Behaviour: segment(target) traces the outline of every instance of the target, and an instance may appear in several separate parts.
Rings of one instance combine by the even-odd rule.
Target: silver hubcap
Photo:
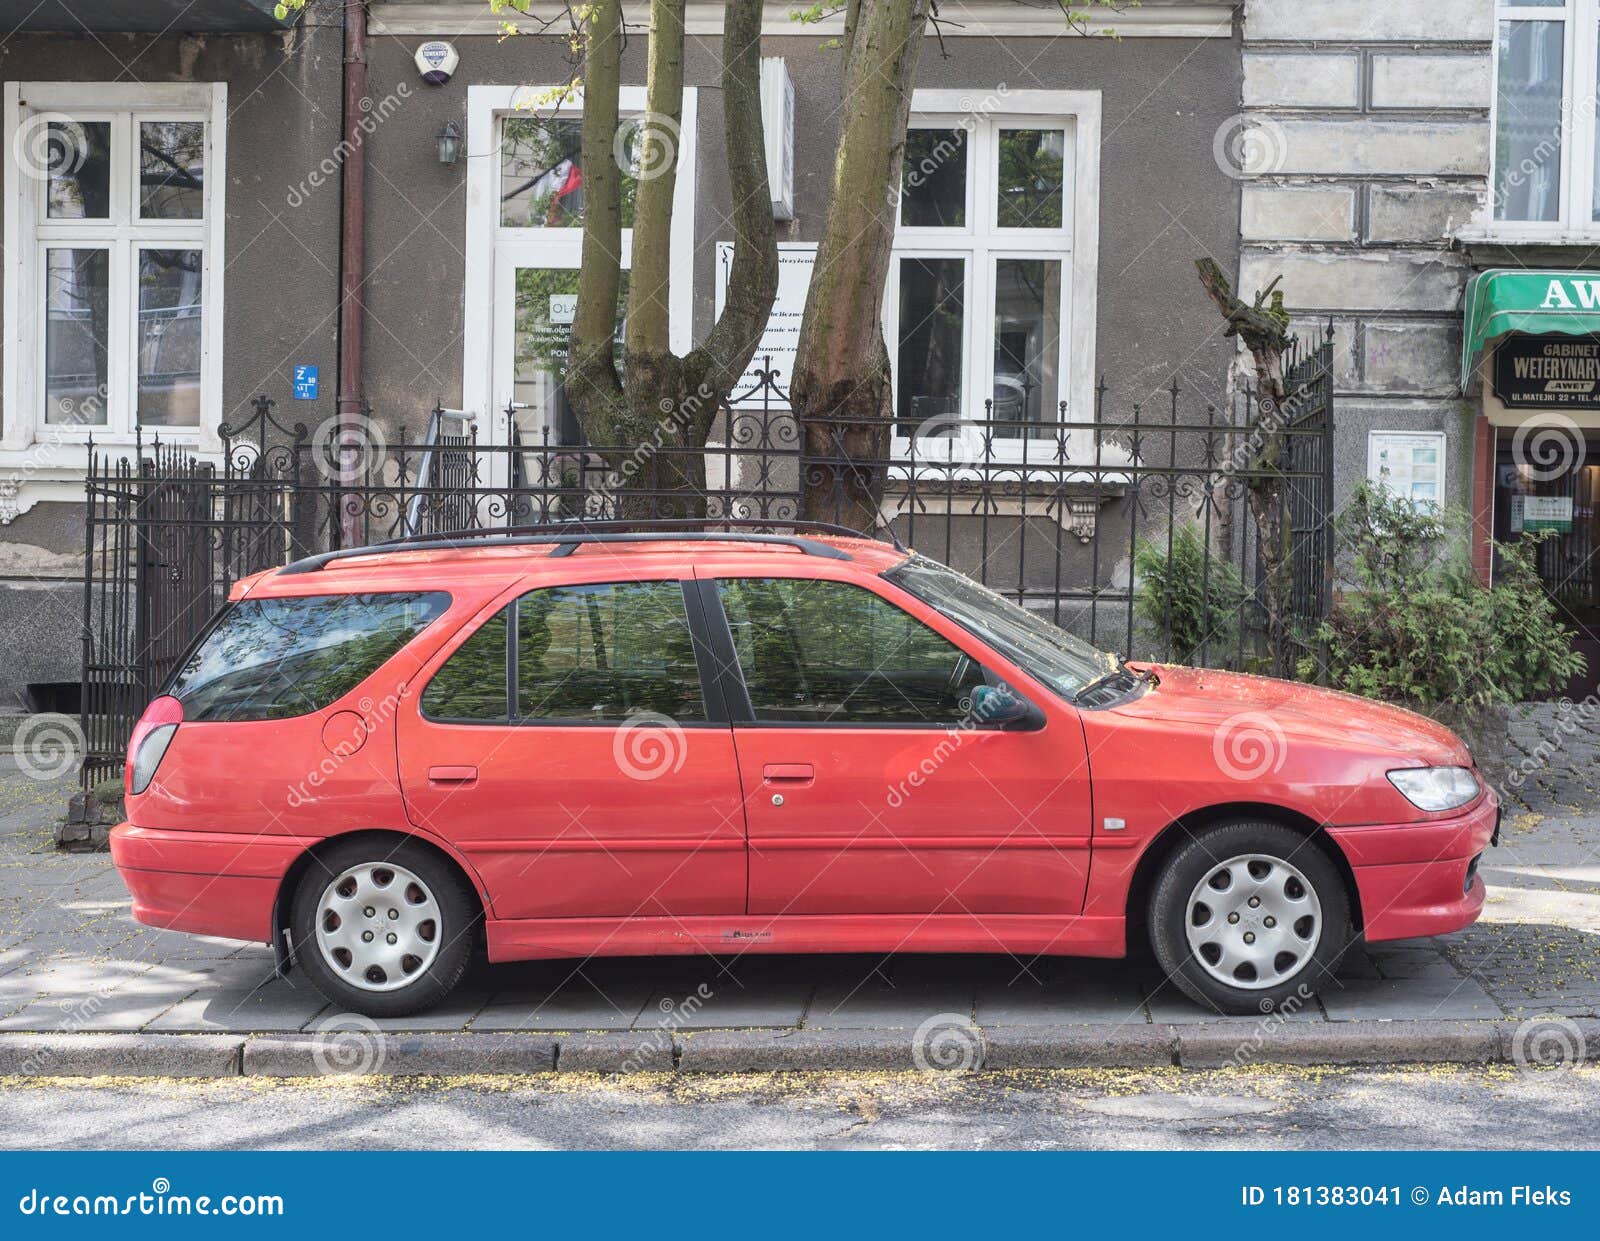
[[[427,970],[436,957],[443,934],[441,911],[431,891],[413,872],[384,861],[353,866],[334,878],[324,890],[317,911],[317,943],[323,958],[339,977],[362,990],[390,991],[403,987]]]
[[[1213,867],[1192,891],[1187,908],[1187,938],[1196,960],[1213,977],[1230,986],[1253,990],[1271,987],[1291,979],[1305,967],[1319,941],[1322,924],[1321,905],[1311,884],[1294,865],[1270,855],[1250,854],[1233,857]]]

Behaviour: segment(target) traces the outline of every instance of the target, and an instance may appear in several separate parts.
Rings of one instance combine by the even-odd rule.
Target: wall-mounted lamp
[[[461,135],[460,130],[453,121],[447,121],[437,135],[439,163],[448,166],[456,164],[459,154]]]

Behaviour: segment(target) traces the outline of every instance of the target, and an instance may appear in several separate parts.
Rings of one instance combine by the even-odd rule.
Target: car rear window
[[[451,597],[445,592],[395,592],[242,600],[226,609],[198,647],[175,674],[165,690],[183,702],[185,720],[238,721],[290,718],[323,709],[354,688],[447,609]]]

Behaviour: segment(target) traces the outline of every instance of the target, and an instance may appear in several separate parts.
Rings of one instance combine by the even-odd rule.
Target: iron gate
[[[907,544],[958,569],[1096,644],[1136,658],[1169,659],[1178,651],[1174,617],[1195,591],[1213,603],[1182,653],[1195,663],[1293,674],[1330,606],[1332,574],[1332,327],[1316,345],[1287,355],[1278,476],[1290,539],[1283,635],[1267,633],[1264,574],[1246,498],[1262,472],[1251,449],[1261,418],[1252,392],[1197,406],[1175,382],[1154,401],[1113,412],[1103,380],[1086,419],[1061,406],[1054,422],[1012,418],[988,405],[982,420],[936,415],[912,427],[886,428],[880,457],[809,452],[771,368],[728,401],[705,449],[677,445],[667,424],[654,442],[617,448],[555,442],[548,427],[524,429],[515,408],[501,412],[489,437],[457,411],[435,410],[420,437],[370,418],[358,438],[281,422],[264,396],[245,423],[222,429],[222,452],[209,460],[160,441],[137,442],[132,451],[89,451],[82,694],[86,785],[117,772],[136,717],[239,578],[314,552],[422,533],[588,518],[723,517],[781,525],[801,514],[801,480],[823,491],[866,469],[881,488],[880,520]],[[1186,578],[1136,579],[1136,561],[1179,566],[1185,537],[1202,551]]]

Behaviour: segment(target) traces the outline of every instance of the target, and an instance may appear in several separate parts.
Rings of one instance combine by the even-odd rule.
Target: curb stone
[[[241,1074],[241,1052],[247,1040],[241,1036],[201,1034],[167,1035],[40,1033],[32,1034],[0,1034],[0,1076],[115,1077],[229,1077]]]
[[[1555,1058],[1556,1062],[1586,1061],[1590,1063],[1600,1062],[1600,1020],[1532,1016],[1522,1020],[1495,1022],[1500,1040],[1501,1059],[1507,1062],[1520,1064],[1525,1061],[1534,1066],[1552,1061],[1540,1059],[1541,1055]]]
[[[1201,1025],[1181,1028],[1177,1036],[1177,1063],[1183,1068],[1212,1068],[1280,1063],[1303,1065],[1372,1065],[1410,1063],[1493,1063],[1504,1059],[1498,1021],[1422,1021],[1401,1022],[1359,1021],[1322,1024],[1286,1023],[1270,1026]]]
[[[667,1045],[644,1044],[637,1033],[550,1035],[516,1032],[380,1034],[340,1041],[338,1035],[294,1034],[233,1035],[168,1033],[0,1033],[0,1076],[225,1078],[243,1076],[300,1077],[344,1073],[369,1076],[517,1075],[554,1072],[647,1072],[908,1071],[917,1068],[912,1031],[897,1029],[679,1031]],[[928,1048],[933,1068],[963,1069],[1217,1067],[1273,1064],[1359,1066],[1428,1063],[1494,1063],[1563,1064],[1600,1062],[1600,1020],[1533,1017],[1526,1020],[1365,1021],[1312,1024],[1302,1022],[1140,1026],[970,1027],[970,1043],[948,1047],[948,1063]]]
[[[343,1043],[339,1035],[267,1035],[252,1037],[243,1045],[242,1072],[245,1076],[299,1077],[348,1074],[358,1076],[444,1076],[490,1074],[519,1075],[554,1071],[557,1047],[554,1038],[524,1033],[462,1033],[366,1035]]]
[[[670,1035],[651,1031],[637,1031],[622,1035],[586,1034],[563,1036],[558,1041],[555,1065],[557,1072],[596,1072],[613,1074],[635,1072],[673,1072],[681,1049],[678,1041]]]
[[[1130,1024],[1109,1029],[1090,1026],[988,1028],[985,1032],[987,1048],[983,1067],[991,1069],[1030,1068],[1124,1068],[1169,1067],[1177,1063],[1177,1029],[1169,1025]]]
[[[781,1030],[701,1031],[681,1037],[680,1071],[716,1073],[795,1071],[909,1070],[915,1068],[912,1031],[859,1029],[819,1030]],[[976,1068],[982,1065],[981,1041],[973,1064],[966,1067]]]

